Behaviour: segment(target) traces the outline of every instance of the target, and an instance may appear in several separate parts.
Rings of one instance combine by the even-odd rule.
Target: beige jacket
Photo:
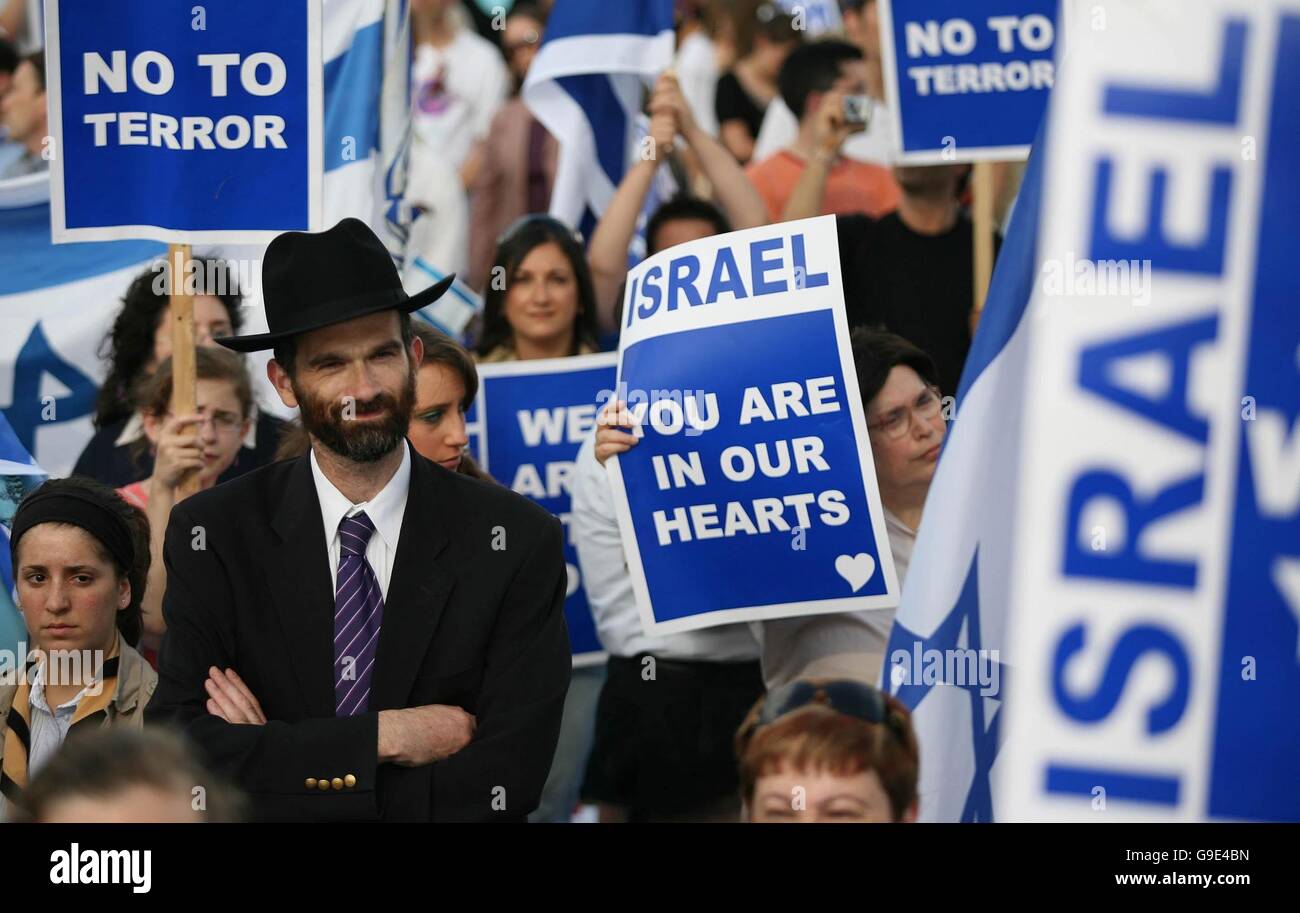
[[[102,726],[128,726],[139,729],[144,724],[144,711],[157,685],[158,675],[141,654],[123,640],[120,644],[119,667],[114,696],[108,707]],[[0,761],[3,760],[5,737],[7,733],[9,712],[19,685],[15,682],[0,684]],[[14,810],[5,798],[0,797],[0,821],[12,819]]]

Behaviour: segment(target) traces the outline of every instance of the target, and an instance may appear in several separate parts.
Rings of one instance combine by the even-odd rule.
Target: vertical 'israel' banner
[[[1037,132],[1053,82],[1059,0],[879,0],[882,60],[898,161],[905,164],[1024,159]]]
[[[1099,820],[1300,819],[1300,636],[1300,284],[1295,265],[1295,239],[1300,236],[1300,187],[1293,142],[1300,133],[1300,4],[1292,0],[1154,0],[1144,4],[1107,4],[1104,29],[1078,23],[1050,112],[1037,289],[1031,309],[1021,468],[1008,632],[1013,673],[994,803],[1003,818]]]
[[[809,614],[894,607],[899,587],[889,547],[848,336],[834,217],[822,217],[709,237],[660,252],[629,272],[620,341],[618,397],[628,404],[640,442],[631,451],[608,462],[629,569],[646,633],[660,635],[730,623]]]
[[[322,142],[321,0],[228,0],[218,5],[187,6],[161,0],[46,0],[47,84],[53,154],[51,158],[51,210],[55,242],[147,238],[177,243],[255,243],[284,230],[319,230],[321,222]]]
[[[568,578],[565,612],[575,666],[603,662],[604,655],[582,585],[576,552],[569,536],[572,470],[581,442],[593,434],[601,395],[608,396],[614,385],[616,356],[610,352],[583,356],[479,365],[480,390],[467,422],[472,454],[495,479],[533,500],[560,519],[566,530],[564,549]]]

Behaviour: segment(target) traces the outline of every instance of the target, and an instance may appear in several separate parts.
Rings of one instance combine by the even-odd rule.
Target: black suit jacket
[[[333,679],[333,591],[321,514],[308,457],[276,463],[191,497],[172,509],[163,552],[169,578],[163,608],[167,629],[159,656],[159,685],[147,709],[148,721],[179,723],[207,754],[209,762],[251,796],[256,817],[269,820],[520,821],[536,807],[555,749],[571,663],[563,610],[567,579],[560,523],[534,503],[499,486],[450,472],[412,451],[409,494],[382,619],[367,714],[336,718]],[[439,763],[413,768],[377,763],[377,711],[438,703],[460,706],[478,718],[470,745]],[[264,725],[233,725],[207,712],[204,684],[210,666],[234,668],[257,697],[269,722]],[[331,788],[308,787],[308,779],[329,781]]]

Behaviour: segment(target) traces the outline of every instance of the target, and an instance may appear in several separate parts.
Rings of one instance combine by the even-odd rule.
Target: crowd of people
[[[383,819],[430,816],[437,820],[490,818],[491,783],[510,784],[501,808],[541,821],[568,821],[584,805],[601,821],[908,821],[916,818],[919,751],[906,708],[877,688],[892,620],[890,610],[818,615],[647,637],[636,606],[605,461],[637,445],[621,403],[611,402],[575,460],[570,531],[606,663],[570,669],[554,568],[554,518],[527,512],[467,454],[466,414],[479,388],[475,364],[571,357],[616,346],[624,282],[639,232],[647,255],[687,241],[784,220],[835,214],[852,350],[894,564],[903,580],[946,432],[944,398],[955,395],[976,322],[966,164],[891,168],[875,0],[840,0],[841,31],[813,37],[775,0],[678,0],[678,61],[648,92],[645,110],[655,153],[632,164],[588,239],[547,214],[558,145],[519,97],[552,4],[518,0],[501,23],[475,2],[413,0],[411,201],[436,215],[439,265],[483,294],[482,312],[461,341],[408,316],[410,305],[357,303],[397,278],[377,239],[348,221],[311,241],[276,239],[262,266],[269,333],[245,336],[238,289],[195,297],[196,410],[172,413],[171,326],[151,268],[131,283],[101,349],[105,379],[95,405],[94,432],[69,479],[50,479],[23,499],[10,532],[16,599],[36,651],[97,651],[105,660],[76,683],[51,684],[43,659],[18,683],[0,686],[4,813],[33,820],[224,820],[293,816],[340,820],[356,815],[359,789]],[[4,178],[42,169],[44,58],[0,44]],[[333,652],[307,597],[358,615],[355,630],[334,616],[335,637],[378,639],[381,625],[400,627],[411,648],[400,673],[373,664],[348,677],[350,656]],[[330,319],[305,326],[275,304],[290,243],[339,274],[312,278],[318,296],[351,302]],[[268,378],[292,422],[259,405],[243,352],[274,349]],[[420,530],[419,557],[401,496],[435,496],[432,513],[467,513]],[[440,607],[437,631],[413,629],[398,610],[419,599]],[[640,221],[660,169],[672,171],[680,191]],[[528,546],[507,564],[489,549],[497,527]],[[190,784],[206,784],[206,806],[192,800]],[[410,773],[433,762],[432,784]],[[408,708],[365,713],[375,703]]]

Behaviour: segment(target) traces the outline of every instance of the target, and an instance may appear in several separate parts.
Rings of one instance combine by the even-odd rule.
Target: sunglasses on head
[[[885,694],[874,686],[853,680],[837,680],[821,682],[798,680],[768,692],[761,707],[755,730],[770,724],[790,713],[811,705],[820,704],[838,712],[869,723],[886,726],[901,739],[904,735],[903,726],[897,715],[891,718]]]

